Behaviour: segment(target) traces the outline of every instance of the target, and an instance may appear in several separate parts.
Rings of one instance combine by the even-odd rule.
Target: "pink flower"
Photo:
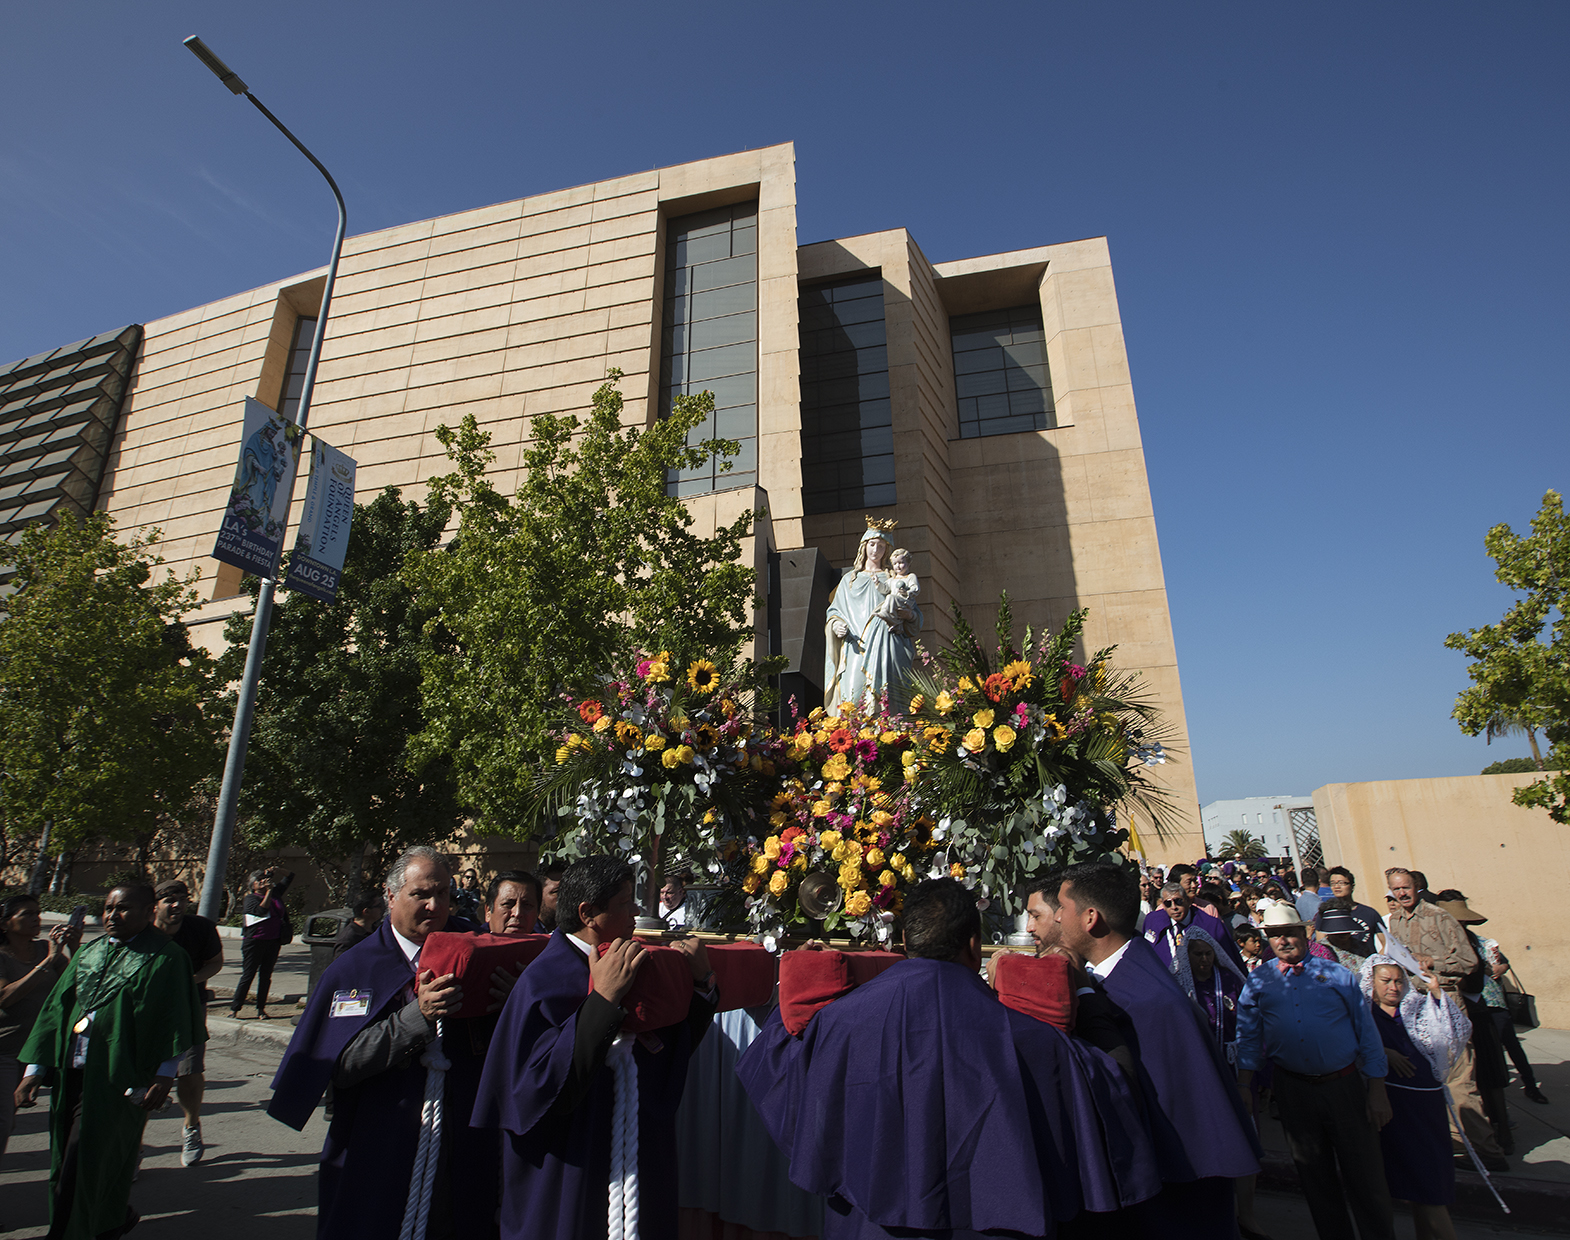
[[[646,680],[648,671],[651,661],[647,659],[639,661],[636,666],[636,674],[640,680]]]
[[[867,739],[859,741],[856,746],[856,753],[863,762],[875,762],[878,755],[878,746],[873,740]]]

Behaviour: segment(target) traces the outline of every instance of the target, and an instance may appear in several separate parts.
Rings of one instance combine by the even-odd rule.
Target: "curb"
[[[1449,1213],[1454,1217],[1512,1227],[1525,1227],[1557,1232],[1570,1231],[1570,1184],[1525,1178],[1508,1174],[1497,1174],[1492,1177],[1494,1185],[1512,1212],[1508,1216],[1502,1212],[1484,1180],[1475,1170],[1464,1170],[1458,1167],[1456,1171],[1456,1197]],[[1289,1155],[1268,1151],[1262,1162],[1258,1183],[1260,1188],[1297,1195],[1302,1192],[1296,1170]]]
[[[274,1063],[281,1058],[290,1041],[294,1031],[293,1022],[283,1019],[265,1021],[245,1020],[209,1014],[207,1020],[208,1040],[207,1047],[254,1058],[262,1057]]]

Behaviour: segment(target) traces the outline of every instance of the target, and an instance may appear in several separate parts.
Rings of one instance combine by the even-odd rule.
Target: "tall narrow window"
[[[688,434],[691,445],[716,437],[740,442],[740,451],[725,471],[717,460],[695,469],[673,472],[667,481],[673,495],[684,496],[757,484],[757,203],[750,201],[673,219],[667,225],[660,412],[667,415],[677,394],[714,393],[715,416]]]
[[[961,438],[1050,429],[1056,425],[1051,381],[1045,353],[1043,325],[1039,306],[1030,305],[950,318],[950,325]]]
[[[896,502],[892,426],[882,278],[861,276],[854,279],[804,288],[800,294],[800,333],[803,505],[807,515],[890,505]]]
[[[302,317],[297,320],[287,364],[287,368],[276,411],[289,421],[296,421],[312,342],[318,319],[314,317]]]

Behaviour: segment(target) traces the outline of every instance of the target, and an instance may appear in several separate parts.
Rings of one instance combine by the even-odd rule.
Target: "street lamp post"
[[[277,584],[275,571],[262,579],[254,614],[248,652],[239,692],[199,906],[201,916],[218,919],[254,710]],[[338,224],[295,420],[302,430],[306,424],[346,228],[346,209],[342,195],[327,168],[249,90],[244,82],[195,35],[182,41],[235,95],[243,95],[322,173],[337,203]]]

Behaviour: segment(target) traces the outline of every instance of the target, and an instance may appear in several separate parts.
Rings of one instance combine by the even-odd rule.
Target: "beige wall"
[[[1181,833],[1165,844],[1146,838],[1157,860],[1189,859],[1203,850],[1164,580],[1107,243],[1093,239],[933,265],[903,228],[797,248],[794,151],[788,143],[518,200],[354,237],[345,244],[309,426],[358,461],[362,497],[391,484],[422,501],[425,481],[448,467],[433,432],[471,413],[492,438],[494,485],[513,492],[532,415],[585,409],[609,367],[621,368],[628,424],[647,424],[657,399],[665,219],[753,197],[759,202],[759,484],[692,502],[703,530],[752,502],[770,514],[748,554],[761,569],[768,548],[819,547],[837,566],[849,563],[864,526],[862,511],[803,517],[798,324],[798,283],[879,268],[884,280],[898,503],[874,514],[899,520],[898,542],[915,551],[929,645],[948,636],[950,602],[961,601],[980,631],[989,630],[999,592],[1009,589],[1018,625],[1058,626],[1075,606],[1091,608],[1086,646],[1119,645],[1119,664],[1141,671],[1177,737],[1172,761],[1156,773],[1172,794]],[[216,649],[240,576],[209,558],[238,454],[242,397],[275,404],[296,316],[318,309],[324,275],[315,271],[150,323],[99,502],[124,526],[162,526],[172,569],[198,575],[204,605],[191,617],[197,640]],[[959,440],[947,316],[1034,300],[1041,305],[1059,425],[1048,431]]]
[[[1531,775],[1482,775],[1327,785],[1312,794],[1326,862],[1346,866],[1357,876],[1359,899],[1383,911],[1383,871],[1393,865],[1424,871],[1433,891],[1454,887],[1466,893],[1470,907],[1490,918],[1479,932],[1499,941],[1525,988],[1536,995],[1543,1024],[1570,1029],[1570,933],[1561,896],[1565,874],[1570,873],[1570,831],[1552,821],[1544,810],[1518,807],[1510,800],[1513,789],[1534,781]]]

